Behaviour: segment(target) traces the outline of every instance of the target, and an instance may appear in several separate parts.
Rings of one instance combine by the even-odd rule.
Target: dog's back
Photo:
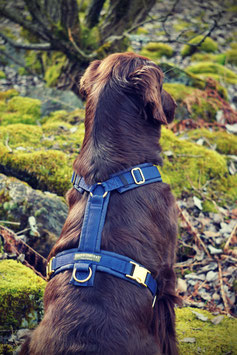
[[[175,202],[168,185],[161,183],[154,183],[120,194],[115,190],[111,195],[102,236],[101,249],[118,253],[131,258],[151,271],[158,284],[157,299],[153,309],[153,296],[147,288],[137,286],[108,274],[97,272],[93,287],[76,287],[69,283],[71,272],[67,271],[57,274],[48,284],[45,293],[45,314],[43,320],[23,346],[21,354],[41,355],[90,354],[114,354],[133,355],[177,354],[175,331],[174,304],[177,300],[175,293],[175,276],[172,268],[174,263],[177,228]],[[145,58],[131,53],[111,55],[104,60],[93,62],[87,70],[81,81],[81,90],[87,97],[86,117],[85,121],[86,131],[81,152],[74,164],[74,170],[90,184],[108,179],[110,175],[142,163],[161,164],[159,139],[161,124],[169,122],[174,118],[175,102],[162,88],[162,74],[156,65]],[[77,247],[88,196],[73,189],[68,192],[69,214],[62,231],[60,238],[51,252],[50,257],[64,250]]]

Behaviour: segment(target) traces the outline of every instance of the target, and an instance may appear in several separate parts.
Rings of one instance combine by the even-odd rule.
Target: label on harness
[[[102,256],[93,254],[87,253],[76,253],[74,257],[74,260],[91,260],[96,262],[100,262],[101,258],[101,257]]]

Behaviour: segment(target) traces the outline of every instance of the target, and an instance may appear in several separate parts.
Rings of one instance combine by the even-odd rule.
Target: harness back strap
[[[162,181],[160,174],[157,167],[151,164],[142,164],[127,171],[121,172],[113,176],[105,182],[95,184],[90,186],[85,183],[85,180],[74,172],[72,178],[72,182],[75,189],[82,193],[85,191],[89,192],[89,196],[85,211],[78,249],[65,250],[49,260],[47,268],[47,273],[48,277],[53,276],[65,270],[73,270],[72,276],[70,283],[79,286],[93,286],[96,271],[105,272],[133,283],[137,285],[147,286],[155,297],[157,287],[157,283],[153,278],[149,270],[133,260],[125,256],[108,251],[100,250],[102,232],[104,224],[111,191],[117,190],[120,193],[154,182]]]

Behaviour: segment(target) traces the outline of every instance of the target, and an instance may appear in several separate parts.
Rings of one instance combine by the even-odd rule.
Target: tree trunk
[[[96,25],[97,25],[99,21],[100,13],[102,9],[105,2],[105,0],[92,0],[89,6],[86,17],[86,23],[88,28],[92,28]]]
[[[144,20],[153,6],[157,0],[110,0],[110,7],[107,15],[101,29],[101,42],[105,42],[108,38],[115,35],[116,36],[121,35],[127,30],[138,24]]]

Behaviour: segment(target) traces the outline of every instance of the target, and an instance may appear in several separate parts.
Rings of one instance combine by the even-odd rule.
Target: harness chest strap
[[[151,164],[141,164],[128,171],[122,172],[113,176],[105,182],[95,184],[90,186],[85,183],[84,179],[73,173],[72,180],[73,185],[81,194],[85,191],[89,192],[89,196],[85,211],[82,229],[78,248],[64,251],[51,258],[47,266],[47,274],[48,278],[54,276],[60,272],[67,270],[73,270],[72,276],[70,283],[79,286],[93,286],[96,271],[105,272],[131,282],[148,288],[155,297],[157,287],[157,283],[153,278],[149,270],[133,260],[125,256],[108,251],[100,250],[101,236],[104,224],[111,191],[116,190],[120,193],[154,182],[161,182],[162,180],[157,167]]]

